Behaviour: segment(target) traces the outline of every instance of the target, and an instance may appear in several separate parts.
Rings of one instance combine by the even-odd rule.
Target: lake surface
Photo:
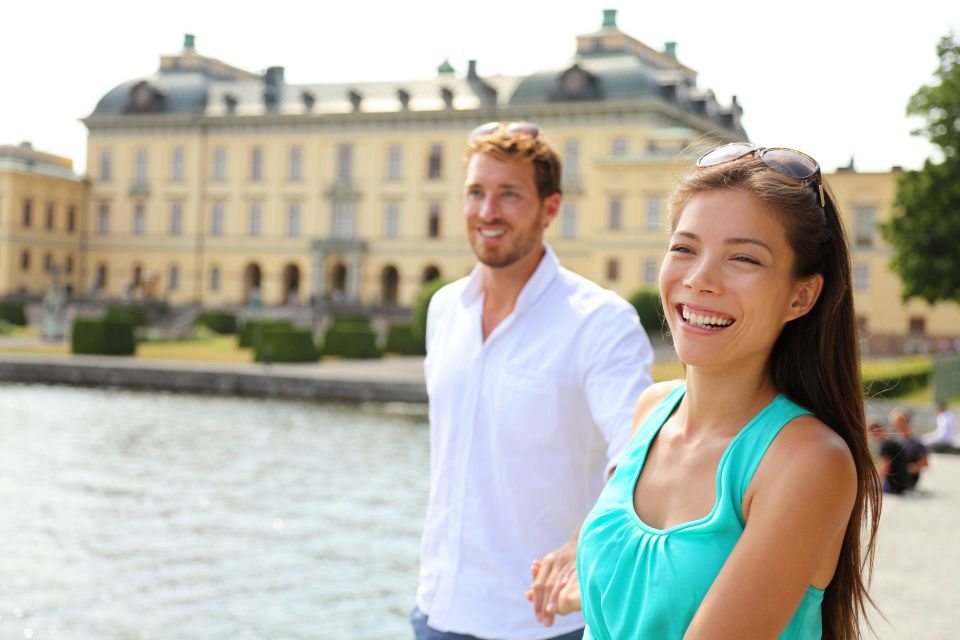
[[[0,385],[0,638],[119,639],[313,639],[388,640],[411,637],[406,617],[414,602],[419,538],[427,498],[429,475],[428,432],[423,407],[405,405],[333,405],[303,402],[38,386]]]

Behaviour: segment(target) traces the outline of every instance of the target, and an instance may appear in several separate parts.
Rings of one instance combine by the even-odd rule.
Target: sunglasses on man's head
[[[536,138],[540,135],[541,131],[540,127],[534,123],[520,121],[522,122],[490,122],[479,126],[472,130],[468,136],[468,141],[472,141],[480,137],[496,132],[502,128],[508,134],[523,134],[528,136],[532,139]]]
[[[802,152],[793,149],[782,147],[769,148],[756,146],[749,143],[736,142],[727,144],[717,147],[700,157],[696,163],[698,168],[704,168],[718,165],[750,156],[756,156],[770,168],[779,173],[806,183],[811,181],[817,184],[821,208],[825,207],[825,199],[820,166],[813,158]]]

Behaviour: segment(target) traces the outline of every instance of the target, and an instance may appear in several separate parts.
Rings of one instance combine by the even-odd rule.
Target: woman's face
[[[766,363],[770,352],[785,323],[805,313],[813,306],[820,289],[821,276],[798,282],[792,275],[794,254],[777,210],[743,189],[720,189],[701,193],[693,197],[681,212],[660,271],[659,285],[664,308],[679,358],[688,365],[706,367]]]

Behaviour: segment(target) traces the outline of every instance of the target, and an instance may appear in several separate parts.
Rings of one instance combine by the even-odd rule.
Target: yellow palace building
[[[483,122],[528,120],[538,123],[564,160],[564,202],[547,238],[566,266],[626,296],[640,288],[654,288],[665,241],[666,198],[696,149],[746,139],[739,103],[720,104],[711,90],[697,86],[697,73],[679,61],[675,42],[656,50],[617,29],[615,11],[607,10],[600,30],[577,37],[572,60],[527,76],[482,75],[475,60],[459,71],[445,61],[432,77],[416,80],[331,84],[289,84],[279,66],[258,75],[197,53],[193,36],[186,35],[181,53],[162,56],[157,73],[125,82],[107,92],[84,122],[89,130],[86,183],[62,166],[58,196],[45,197],[47,174],[9,168],[0,158],[0,294],[41,294],[49,284],[49,274],[35,261],[48,249],[60,265],[71,255],[70,281],[76,294],[105,298],[131,297],[214,307],[243,305],[256,295],[266,305],[361,305],[383,310],[409,306],[426,280],[464,276],[474,263],[461,222],[462,158],[468,131]],[[897,172],[871,173],[842,170],[827,176],[838,196],[850,230],[861,325],[881,348],[921,347],[932,339],[960,335],[960,313],[955,305],[901,304],[899,280],[888,270],[890,251],[875,227],[891,215]],[[82,206],[77,230],[67,230],[63,212],[52,230],[43,225],[47,201],[58,211]],[[30,227],[21,224],[26,200],[31,200]],[[17,260],[24,251],[32,251],[28,270]]]

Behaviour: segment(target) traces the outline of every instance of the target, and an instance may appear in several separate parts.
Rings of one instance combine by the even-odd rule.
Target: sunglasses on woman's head
[[[468,141],[472,142],[475,139],[495,132],[504,127],[506,134],[515,134],[520,133],[528,136],[532,139],[536,138],[540,135],[541,131],[540,127],[533,122],[490,122],[479,126],[472,130],[468,136]]]
[[[699,169],[718,165],[750,156],[756,156],[770,168],[781,174],[801,181],[805,183],[813,182],[817,185],[821,209],[825,207],[825,197],[819,164],[809,155],[793,149],[782,147],[766,148],[746,143],[739,142],[727,144],[717,147],[700,157],[696,164]]]

